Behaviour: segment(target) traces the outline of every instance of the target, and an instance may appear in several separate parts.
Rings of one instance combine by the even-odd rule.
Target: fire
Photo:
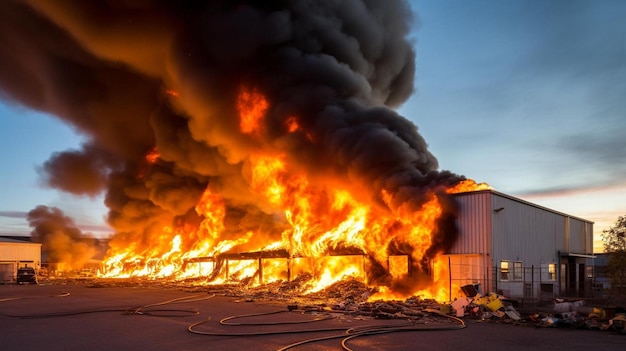
[[[259,203],[283,225],[282,232],[272,236],[252,230],[233,233],[227,226],[229,201],[216,190],[207,187],[194,209],[202,221],[197,225],[178,224],[162,228],[160,235],[152,238],[147,248],[141,249],[136,245],[112,248],[105,261],[107,277],[142,276],[152,278],[182,279],[196,277],[205,277],[205,283],[219,283],[245,280],[258,284],[292,279],[299,274],[309,273],[314,277],[307,285],[307,292],[320,291],[329,285],[346,277],[358,279],[369,284],[379,284],[379,292],[375,298],[397,298],[415,295],[443,300],[447,298],[444,266],[432,254],[433,236],[443,212],[441,198],[448,195],[429,190],[425,195],[426,201],[417,208],[406,205],[394,206],[392,192],[381,190],[379,203],[364,202],[349,184],[331,180],[318,183],[291,165],[288,157],[284,153],[260,150],[248,157],[244,173],[251,192],[257,196]],[[240,131],[245,134],[255,134],[261,131],[270,103],[258,89],[243,86],[236,101],[236,106],[240,119]],[[450,193],[488,189],[488,185],[465,180],[446,190]],[[294,117],[290,117],[283,123],[289,133],[306,132]],[[430,281],[417,283],[411,279],[410,272],[417,269],[430,273]],[[156,148],[145,156],[149,163],[154,163],[160,157]],[[383,279],[370,281],[372,272],[385,275]],[[401,291],[393,289],[394,284],[405,286]]]
[[[457,193],[474,191],[487,190],[493,188],[486,183],[477,183],[471,179],[467,179],[460,182],[452,188],[447,189],[447,192],[452,194]]]
[[[161,156],[156,147],[155,147],[147,153],[145,157],[145,158],[148,163],[149,164],[153,164],[157,162]]]
[[[243,86],[236,102],[237,110],[240,116],[240,128],[242,132],[248,134],[261,132],[262,120],[264,117],[269,106],[268,100],[256,89]]]
[[[300,127],[296,118],[297,117],[292,116],[288,118],[287,118],[285,122],[285,126],[286,126],[289,133],[293,133],[301,129],[300,128]]]
[[[285,163],[281,156],[258,156],[256,157],[252,157],[251,161],[253,169],[252,170],[251,187],[258,192],[264,195],[269,202],[275,205],[280,205],[282,201],[282,196],[285,191],[285,187],[280,180],[286,176],[285,169]]]

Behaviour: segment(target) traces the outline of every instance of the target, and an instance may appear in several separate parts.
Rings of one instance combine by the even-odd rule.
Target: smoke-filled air
[[[333,265],[330,256],[341,252],[361,252],[366,258],[364,281],[392,293],[408,295],[433,286],[432,259],[452,246],[458,234],[455,223],[457,209],[450,193],[476,188],[475,182],[440,169],[415,125],[395,111],[414,91],[415,51],[409,35],[414,19],[407,2],[386,0],[153,2],[149,1],[13,0],[0,2],[0,43],[0,98],[52,114],[75,128],[87,140],[81,149],[54,153],[40,169],[46,185],[77,195],[94,196],[104,192],[108,224],[115,230],[104,262],[108,276],[184,277],[194,273],[186,268],[198,257],[213,258],[213,267],[202,275],[211,280],[224,279],[218,259],[232,253],[283,252],[295,262],[306,257],[307,270],[318,278],[312,289],[321,287],[323,276],[336,280],[355,274],[349,264]],[[388,255],[408,255],[411,274],[395,275],[387,268]],[[228,279],[245,278],[247,270],[230,265]],[[276,269],[275,279],[286,279],[285,269]],[[299,272],[295,265],[289,274]]]

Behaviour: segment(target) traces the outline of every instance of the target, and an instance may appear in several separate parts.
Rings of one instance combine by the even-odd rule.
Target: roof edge
[[[587,223],[594,224],[594,222],[577,216],[572,215],[543,206],[511,195],[507,194],[491,189],[484,189],[486,190],[470,191],[451,194],[454,196],[459,196],[476,194],[485,193],[490,193],[496,195],[518,202],[537,208],[551,212],[556,214],[575,219],[582,221]]]

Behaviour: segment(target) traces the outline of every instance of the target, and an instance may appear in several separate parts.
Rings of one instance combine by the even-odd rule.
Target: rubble
[[[468,295],[446,303],[414,296],[402,301],[371,301],[377,290],[356,279],[346,279],[335,283],[322,290],[312,293],[306,292],[310,287],[307,283],[313,278],[305,273],[290,281],[279,281],[259,286],[250,286],[244,282],[207,285],[205,280],[195,279],[181,281],[161,280],[150,280],[138,278],[124,279],[57,279],[43,284],[71,285],[82,284],[92,288],[113,287],[156,287],[168,289],[178,289],[191,292],[206,291],[232,297],[244,302],[261,301],[284,304],[292,309],[333,312],[356,318],[397,319],[423,323],[448,323],[435,316],[440,315],[492,323],[501,323],[538,328],[570,328],[609,331],[626,335],[626,311],[622,308],[604,308],[585,306],[585,300],[554,299],[552,308],[538,307],[536,312],[528,308],[524,311],[518,311],[511,299],[494,293],[483,295],[476,289],[464,289]]]
[[[555,299],[554,304],[555,306],[554,311],[560,313],[573,311],[577,311],[580,307],[584,306],[584,300],[576,300],[568,301],[564,299]]]
[[[512,301],[504,296],[493,293],[483,296],[475,289],[471,289],[467,286],[462,289],[467,297],[457,298],[448,305],[453,310],[447,311],[445,307],[441,309],[456,316],[487,322],[502,323],[539,328],[546,327],[558,327],[613,331],[622,334],[626,334],[626,312],[621,308],[610,309],[613,315],[604,309],[585,306],[583,299],[572,300],[558,299],[553,300],[554,308],[548,312],[520,313],[514,306]]]
[[[616,314],[613,318],[609,320],[609,324],[608,329],[610,329],[618,333],[626,335],[626,313],[616,313]]]
[[[491,311],[494,312],[498,311],[504,308],[503,304],[498,295],[494,293],[492,293],[487,296],[482,296],[478,295],[472,300],[475,305],[483,306],[487,308]]]

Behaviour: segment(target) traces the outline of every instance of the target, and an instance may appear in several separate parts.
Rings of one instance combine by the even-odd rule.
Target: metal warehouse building
[[[559,212],[492,190],[456,194],[455,198],[460,206],[460,212],[457,221],[460,232],[459,238],[451,250],[442,257],[443,263],[448,265],[451,296],[455,294],[454,288],[472,284],[482,287],[483,292],[498,292],[512,298],[527,300],[541,300],[550,299],[556,296],[591,296],[593,276],[593,222]]]
[[[0,237],[0,283],[7,283],[15,280],[18,268],[26,266],[32,267],[38,271],[41,264],[41,248],[42,244]]]

